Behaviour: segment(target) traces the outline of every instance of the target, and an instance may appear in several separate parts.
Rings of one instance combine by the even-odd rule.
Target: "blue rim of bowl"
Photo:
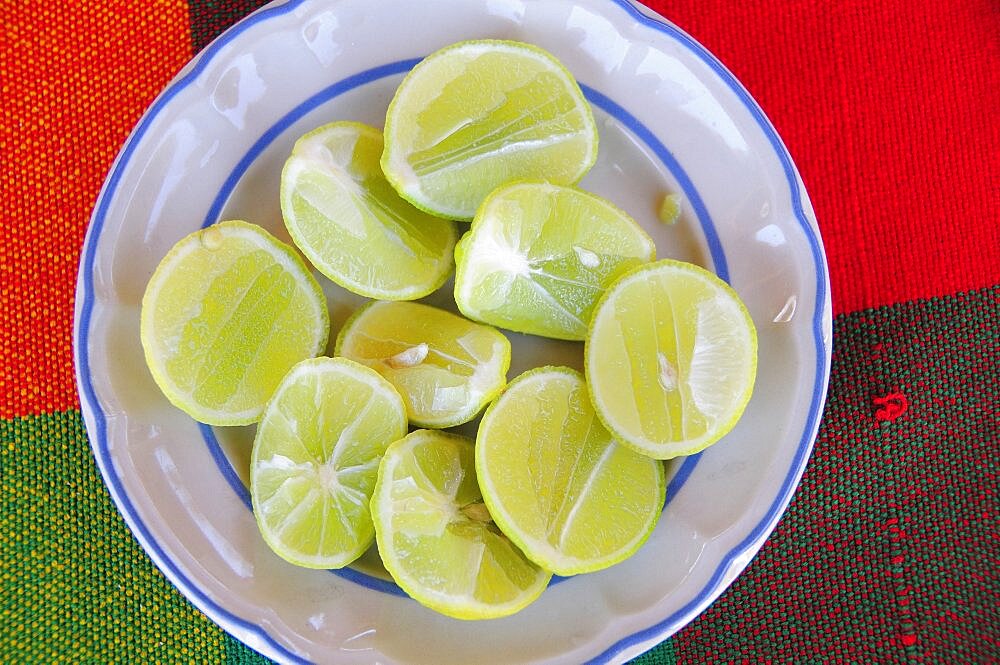
[[[87,428],[99,467],[115,503],[138,540],[156,564],[182,593],[225,629],[289,662],[308,663],[275,639],[261,626],[236,616],[216,603],[185,575],[163,551],[137,513],[118,476],[114,472],[107,439],[107,423],[91,379],[87,349],[94,298],[93,274],[97,243],[114,194],[136,146],[164,107],[181,91],[196,79],[220,50],[256,24],[288,13],[309,0],[291,0],[283,4],[265,7],[238,22],[204,49],[186,70],[158,96],[136,126],[118,156],[98,198],[84,244],[79,274],[74,349],[82,412],[94,421]],[[791,159],[777,132],[748,92],[718,59],[679,28],[645,14],[628,0],[607,0],[629,14],[634,20],[675,40],[703,62],[726,84],[750,113],[777,155],[788,182],[795,217],[808,242],[815,266],[816,294],[811,326],[816,350],[815,379],[805,426],[790,467],[771,506],[750,533],[721,559],[707,585],[689,603],[647,628],[620,638],[589,662],[602,664],[654,641],[662,641],[697,614],[725,589],[724,578],[735,560],[764,539],[786,508],[811,452],[825,398],[829,367],[828,347],[824,341],[824,316],[828,301],[827,264],[818,236],[805,211],[797,173]]]
[[[347,92],[389,76],[405,74],[421,61],[421,57],[377,66],[344,78],[317,92],[289,111],[263,132],[231,170],[208,210],[202,224],[203,229],[220,221],[225,206],[249,168],[272,143],[298,121],[324,104]],[[730,282],[727,260],[714,224],[700,195],[687,173],[666,146],[647,128],[624,108],[592,87],[579,84],[589,102],[614,118],[650,149],[675,178],[692,209],[704,234],[715,273],[725,281]],[[213,427],[201,423],[199,431],[219,471],[238,498],[252,511],[252,503],[249,491],[220,444]],[[400,596],[408,595],[394,583],[349,566],[329,572],[367,588]],[[673,473],[666,489],[664,510],[690,476],[701,457],[701,452],[684,458]],[[550,584],[556,584],[570,578],[555,575]]]

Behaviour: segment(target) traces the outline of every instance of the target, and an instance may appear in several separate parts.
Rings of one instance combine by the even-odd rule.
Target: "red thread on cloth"
[[[907,566],[909,562],[905,546],[906,534],[901,527],[899,518],[894,516],[884,521],[884,533],[888,535],[889,550],[889,579],[892,586],[896,604],[897,632],[890,640],[892,644],[903,647],[909,656],[919,656],[916,647],[917,642],[916,625],[912,611],[910,594],[914,587],[907,581]],[[887,509],[894,511],[899,507],[894,504],[888,504]]]
[[[891,392],[884,396],[875,398],[873,402],[878,408],[875,414],[876,419],[882,421],[894,421],[904,414],[907,410],[909,405],[907,397],[902,392]]]

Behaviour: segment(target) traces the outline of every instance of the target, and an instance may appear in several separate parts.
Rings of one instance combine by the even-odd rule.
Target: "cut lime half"
[[[320,357],[297,364],[284,378],[272,398],[257,429],[251,457],[250,487],[254,513],[263,538],[275,553],[293,564],[313,568],[341,568],[358,558],[370,545],[375,537],[369,505],[382,455],[390,444],[406,435],[406,419],[402,400],[393,387],[373,370],[345,359]]]
[[[475,474],[473,442],[460,436],[429,430],[417,430],[388,448],[379,469],[378,479],[371,505],[379,552],[386,568],[401,587],[418,602],[445,615],[461,619],[497,618],[515,613],[536,599],[546,587],[551,575],[531,562],[494,524],[482,500]]]
[[[401,195],[418,207],[443,217],[470,220],[483,200],[497,186],[516,179],[541,178],[560,184],[574,184],[590,169],[596,159],[598,136],[591,109],[572,75],[551,54],[535,46],[515,41],[477,40],[453,44],[426,57],[404,78],[389,106],[385,126],[385,148],[381,161],[386,176]]]
[[[655,244],[633,219],[606,199],[576,188],[531,181],[509,184],[493,191],[480,208],[469,230],[456,249],[455,301],[467,317],[511,330],[567,340],[584,340],[594,307],[608,285],[627,270],[655,258]]]
[[[375,369],[398,389],[404,400],[410,422],[421,427],[441,428],[455,426],[473,419],[506,385],[506,373],[510,363],[510,342],[499,331],[438,308],[418,303],[377,301],[365,306],[349,319],[338,336],[335,352]]]
[[[282,215],[291,237],[309,260],[328,278],[350,291],[368,297],[386,300],[409,300],[425,296],[440,287],[451,273],[453,266],[453,248],[458,235],[454,222],[435,217],[417,209],[398,196],[382,174],[379,161],[383,146],[381,133],[374,128],[355,122],[335,122],[312,131],[298,140],[282,171],[280,196]]]
[[[634,553],[647,540],[661,513],[665,496],[664,464],[617,443],[595,415],[583,377],[576,371],[560,367],[543,367],[521,374],[483,416],[476,442],[476,469],[484,499],[499,527],[538,565],[559,575],[570,575],[598,570],[619,562]]]
[[[321,289],[295,251],[260,227],[241,221],[224,221],[195,232],[180,240],[160,262],[147,286],[142,302],[140,336],[147,364],[156,383],[171,402],[200,422],[215,425],[244,425],[257,421],[276,386],[295,363],[323,352],[329,332],[329,314]]]
[[[734,290],[715,275],[697,265],[671,260],[664,260],[635,269],[611,287],[597,306],[585,348],[585,365],[588,383],[597,414],[622,443],[658,459],[693,454],[716,442],[735,426],[751,397],[757,368],[757,335],[750,314]]]

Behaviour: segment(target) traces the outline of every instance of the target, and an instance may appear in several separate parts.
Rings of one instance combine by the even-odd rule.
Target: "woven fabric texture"
[[[223,655],[223,633],[173,589],[142,551],[123,522],[103,484],[91,453],[79,411],[70,411],[0,420],[0,467],[0,534],[0,663],[88,662],[108,663],[131,659],[144,662],[217,662]]]
[[[814,451],[799,489],[779,526],[741,578],[692,624],[673,639],[684,662],[728,662],[763,654],[777,662],[870,662],[985,663],[1000,659],[1000,541],[998,537],[1000,482],[1000,387],[995,380],[1000,370],[1000,286],[939,299],[919,300],[838,316],[828,404]]]
[[[92,207],[105,177],[122,144],[148,104],[192,54],[186,4],[181,1],[155,3],[155,11],[138,11],[126,0],[95,3],[72,3],[68,8],[42,0],[18,3],[0,2],[0,25],[5,37],[0,42],[0,177],[3,205],[0,209],[0,304],[5,330],[0,340],[0,381],[4,387],[0,418],[63,411],[78,406],[71,345],[74,293],[80,252]]]
[[[647,0],[650,7],[671,19],[713,51],[748,88],[774,123],[801,171],[819,219],[830,265],[835,312],[835,349],[829,399],[813,456],[787,514],[746,572],[701,616],[672,638],[634,661],[646,665],[715,662],[1000,662],[1000,524],[997,454],[1000,449],[1000,50],[1000,7],[995,0],[770,3],[727,0]],[[265,663],[267,659],[228,636],[167,583],[133,538],[100,479],[79,414],[71,347],[74,295],[80,250],[94,201],[119,149],[147,105],[191,57],[230,25],[263,4],[255,0],[172,0],[58,4],[30,0],[0,3],[0,216],[0,345],[0,663],[70,662]]]

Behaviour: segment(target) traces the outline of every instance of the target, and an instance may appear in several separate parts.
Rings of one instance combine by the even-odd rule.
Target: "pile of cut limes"
[[[279,556],[302,567],[331,568],[349,565],[375,541],[386,570],[414,599],[449,616],[474,620],[512,614],[539,596],[551,577],[597,571],[632,555],[649,536],[662,510],[665,492],[664,459],[694,453],[716,442],[734,426],[749,400],[756,372],[757,339],[749,313],[733,290],[710,272],[688,263],[655,259],[655,244],[632,218],[610,202],[574,186],[596,161],[598,136],[590,107],[572,76],[553,56],[531,44],[482,39],[452,45],[425,58],[404,78],[387,110],[384,132],[355,122],[333,122],[299,138],[283,169],[279,195],[284,223],[298,251],[246,221],[223,221],[181,239],[157,267],[142,299],[141,340],[152,376],[171,402],[200,422],[216,425],[257,424],[249,478],[254,511],[263,538]],[[583,341],[585,375],[564,367],[538,367],[506,383],[512,345],[494,326],[532,335]],[[323,357],[330,326],[327,303],[309,265],[342,287],[372,299],[340,329],[333,358]],[[454,272],[454,300],[463,316],[413,301],[441,287]],[[443,430],[474,420],[485,408],[475,441]],[[472,223],[460,239],[456,220]]]

